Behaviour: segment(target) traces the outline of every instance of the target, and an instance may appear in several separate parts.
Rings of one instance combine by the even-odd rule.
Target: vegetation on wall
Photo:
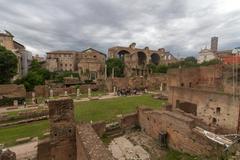
[[[79,75],[80,74],[69,71],[58,71],[54,72],[51,72],[50,79],[55,81],[57,83],[63,83],[64,81],[64,77],[71,77],[71,76],[75,77],[79,77]]]
[[[108,59],[106,62],[107,68],[107,75],[110,76],[112,75],[113,67],[114,69],[114,76],[117,77],[123,77],[124,75],[124,63],[121,59],[117,58],[110,58],[112,59]]]
[[[0,46],[0,77],[0,84],[3,84],[10,83],[10,81],[17,73],[17,65],[18,61],[16,55],[12,52],[8,50],[4,47]]]
[[[32,91],[36,85],[41,85],[45,83],[45,79],[46,80],[50,79],[51,75],[51,73],[46,69],[42,67],[40,63],[35,60],[33,60],[30,68],[27,75],[21,79],[16,80],[15,83],[20,84],[24,84],[25,87],[27,91]]]
[[[183,60],[182,61],[178,61],[178,62],[166,65],[164,64],[160,65],[150,64],[147,66],[149,70],[153,73],[167,73],[167,70],[173,68],[185,68],[194,67],[205,66],[218,64],[222,63],[220,61],[216,59],[204,62],[200,64],[197,63],[197,59],[196,58],[191,56],[192,57],[187,57]]]

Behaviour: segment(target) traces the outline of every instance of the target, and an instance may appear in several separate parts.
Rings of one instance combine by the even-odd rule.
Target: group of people
[[[117,95],[120,96],[124,96],[135,95],[143,93],[146,91],[146,88],[140,87],[142,88],[128,88],[118,89],[117,91]]]

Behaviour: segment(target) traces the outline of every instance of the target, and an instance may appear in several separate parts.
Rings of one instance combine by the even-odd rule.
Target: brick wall
[[[189,102],[197,105],[197,112],[196,116],[202,121],[206,123],[208,125],[217,127],[222,129],[221,131],[224,133],[236,133],[238,129],[239,109],[239,99],[234,104],[233,100],[233,96],[229,94],[210,91],[195,89],[191,88],[175,87],[170,87],[169,96],[168,100],[171,105],[172,103],[173,108],[176,108],[177,105],[177,101],[184,102]]]
[[[133,114],[124,115],[120,120],[120,125],[122,129],[130,129],[138,125],[138,117],[137,113],[133,113]]]
[[[181,115],[180,113],[170,112],[169,111],[145,110],[140,108],[138,114],[139,112],[139,122],[142,129],[144,131],[149,135],[157,140],[159,140],[159,133],[162,132],[167,132],[168,142],[168,146],[177,150],[191,154],[201,155],[202,156],[206,155],[206,156],[210,155],[217,154],[216,151],[212,145],[213,143],[210,142],[206,139],[193,132],[192,129],[194,126],[194,119],[185,115]]]
[[[76,133],[77,145],[77,160],[114,160],[113,156],[112,155],[109,150],[106,149],[103,143],[97,135],[96,133],[90,124],[81,124],[77,125]]]

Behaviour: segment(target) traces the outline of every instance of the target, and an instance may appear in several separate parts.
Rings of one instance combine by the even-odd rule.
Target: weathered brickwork
[[[192,88],[178,87],[170,87],[168,100],[170,104],[172,104],[173,108],[178,108],[179,105],[183,104],[182,110],[187,109],[187,107],[191,107],[196,106],[196,115],[200,120],[204,122],[208,125],[211,126],[215,126],[219,128],[221,128],[222,129],[218,131],[230,133],[235,133],[239,131],[239,122],[238,124],[239,118],[239,98],[238,96],[235,103],[233,100],[233,96],[230,94],[216,92],[197,89]],[[190,110],[185,110],[186,112],[190,112]]]
[[[114,160],[113,156],[112,155],[109,150],[106,149],[103,143],[97,135],[90,124],[79,124],[77,127],[76,133],[77,145],[77,160]]]
[[[193,130],[192,130],[195,126],[194,119],[190,116],[183,115],[180,113],[167,111],[151,110],[147,109],[147,110],[139,108],[138,113],[139,123],[143,131],[144,131],[149,135],[159,141],[159,137],[161,132],[165,132],[167,133],[168,145],[170,147],[180,151],[192,154],[199,155],[203,156],[203,155],[207,156],[216,154],[217,151],[215,147],[218,145],[211,143],[206,139],[193,132]]]
[[[83,51],[58,51],[48,52],[47,55],[47,69],[51,71],[67,71],[78,72],[82,80],[91,79],[100,79],[104,78],[104,74],[105,66],[106,55],[103,53],[94,49],[90,48]]]
[[[103,143],[98,136],[91,124],[76,124],[74,120],[74,111],[73,100],[68,98],[61,98],[63,99],[50,100],[48,103],[49,111],[50,133],[50,138],[41,141],[38,145],[38,160],[104,160],[112,160],[114,159],[109,151],[105,147]],[[95,125],[95,129],[99,132],[97,133],[102,135],[105,130],[105,123],[97,125]]]
[[[49,110],[50,131],[50,146],[51,144],[50,156],[52,159],[63,160],[75,160],[76,158],[76,145],[75,126],[73,110],[73,101],[70,99],[60,99],[58,100],[51,100],[48,102]]]
[[[120,58],[124,60],[125,68],[125,74],[127,77],[134,76],[145,75],[148,73],[147,66],[149,64],[153,64],[157,65],[162,64],[167,64],[176,62],[177,60],[171,53],[167,52],[166,52],[164,48],[160,48],[159,50],[151,50],[147,47],[143,48],[145,49],[136,48],[136,43],[132,43],[129,47],[123,47],[119,46],[113,47],[108,49],[108,57],[113,58]]]
[[[106,84],[107,89],[110,91],[112,91],[114,86],[118,89],[135,88],[146,88],[150,90],[160,90],[162,84],[162,91],[167,90],[167,76],[166,74],[162,74],[160,75],[150,75],[147,77],[140,77],[134,76],[136,77],[131,77],[117,78],[117,77],[112,79],[112,78],[107,79]]]

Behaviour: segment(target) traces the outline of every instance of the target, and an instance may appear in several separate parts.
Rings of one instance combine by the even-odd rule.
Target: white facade
[[[215,54],[216,53],[214,53],[209,49],[205,49],[207,48],[203,49],[200,51],[197,59],[198,63],[202,63],[208,61],[213,60],[217,58]]]

